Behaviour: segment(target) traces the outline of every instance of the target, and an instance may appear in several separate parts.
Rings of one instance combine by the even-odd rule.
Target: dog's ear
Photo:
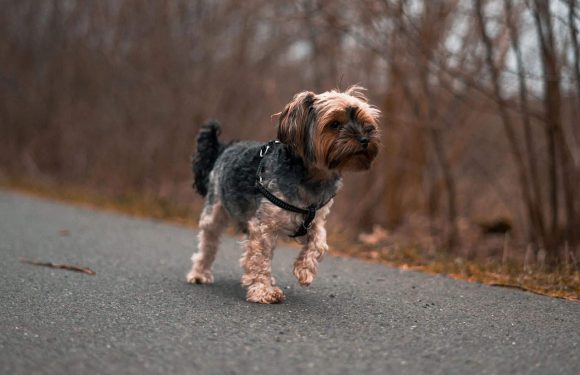
[[[284,110],[280,115],[278,129],[278,139],[283,143],[288,145],[299,155],[305,159],[310,152],[307,150],[309,138],[309,125],[314,119],[314,112],[313,107],[315,96],[314,92],[305,91],[295,95],[293,99],[286,106]]]

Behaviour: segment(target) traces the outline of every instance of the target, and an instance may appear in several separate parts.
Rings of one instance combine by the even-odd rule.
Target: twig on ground
[[[50,268],[63,269],[71,271],[79,272],[94,276],[97,273],[91,269],[87,267],[83,267],[74,265],[64,264],[60,264],[49,262],[45,262],[34,260],[29,259],[23,257],[19,258],[20,262],[33,265],[49,267]]]

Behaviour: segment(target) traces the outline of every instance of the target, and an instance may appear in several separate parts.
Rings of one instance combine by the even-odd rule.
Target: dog
[[[293,273],[302,287],[310,285],[315,277],[319,262],[328,249],[326,238],[325,222],[335,195],[341,187],[343,172],[368,170],[380,149],[380,131],[378,125],[380,110],[369,104],[362,87],[354,86],[343,92],[333,90],[318,94],[307,91],[296,94],[279,115],[277,140],[266,143],[251,141],[240,141],[227,144],[219,142],[220,125],[215,121],[210,121],[200,129],[197,139],[197,151],[193,158],[194,188],[206,199],[199,223],[199,247],[192,257],[193,265],[186,278],[189,283],[208,284],[213,282],[212,267],[218,247],[220,235],[229,223],[235,224],[246,236],[243,246],[243,255],[240,262],[243,269],[242,285],[247,289],[246,301],[265,304],[282,303],[285,297],[281,289],[275,286],[275,281],[271,274],[273,251],[280,236],[294,237],[303,246],[294,264]]]

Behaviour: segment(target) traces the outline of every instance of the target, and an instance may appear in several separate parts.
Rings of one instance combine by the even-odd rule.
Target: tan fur
[[[318,269],[318,263],[328,250],[328,246],[326,242],[326,231],[324,225],[333,202],[332,200],[324,207],[318,211],[316,219],[314,220],[307,236],[307,240],[294,264],[293,274],[302,286],[309,286],[313,281]]]
[[[302,219],[300,215],[286,211],[264,200],[255,218],[251,219],[248,225],[248,237],[244,244],[244,253],[240,262],[244,270],[244,274],[242,278],[242,284],[248,288],[247,295],[247,301],[262,303],[279,303],[285,299],[282,290],[274,286],[273,278],[271,272],[271,264],[273,256],[273,250],[280,235],[286,236],[293,233]],[[314,221],[323,220],[326,216],[322,211],[329,212],[326,207],[319,211],[321,215]],[[314,249],[311,245],[308,249]],[[314,266],[314,273],[317,271]]]
[[[247,293],[247,300],[252,302],[265,303],[277,303],[282,302],[284,297],[281,289],[272,285],[271,263],[273,255],[273,251],[277,240],[277,235],[273,223],[266,221],[261,221],[256,218],[252,218],[248,224],[248,237],[244,247],[244,253],[242,257],[241,262],[244,272],[242,279],[242,285],[248,288]]]
[[[195,284],[209,284],[213,282],[213,276],[211,270],[219,244],[219,237],[227,225],[227,214],[220,203],[216,202],[213,206],[207,206],[201,216],[199,224],[200,231],[198,237],[198,241],[199,245],[198,250],[191,258],[193,263],[191,271],[187,274],[187,282]]]
[[[308,114],[307,109],[308,101],[314,97],[314,93],[306,91],[294,96],[291,102],[287,104],[284,110],[280,115],[279,127],[278,128],[278,140],[292,147],[295,152],[302,157],[304,157],[304,132],[306,127],[302,126],[306,123]]]
[[[347,108],[357,108],[357,120],[375,128],[374,142],[369,143],[369,149],[371,153],[371,161],[378,152],[380,133],[377,124],[380,111],[369,104],[367,99],[363,92],[364,89],[358,86],[353,86],[343,93],[338,92],[334,90],[317,95],[313,105],[317,120],[315,137],[317,141],[314,146],[316,162],[319,168],[327,168],[334,161],[338,162],[337,169],[342,171],[368,169],[370,164],[366,165],[361,158],[348,161],[359,146],[357,140],[351,140],[340,147],[330,147],[336,140],[336,134],[329,126],[335,121],[345,124],[348,120]]]

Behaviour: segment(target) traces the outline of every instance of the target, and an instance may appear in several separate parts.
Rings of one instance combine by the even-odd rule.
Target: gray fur
[[[261,159],[259,150],[266,144],[252,141],[236,142],[227,148],[216,161],[210,176],[209,190],[206,205],[212,206],[216,201],[216,197],[220,201],[232,220],[243,230],[248,220],[255,215],[262,200],[264,198],[256,187],[256,174]],[[315,180],[309,177],[307,170],[302,159],[293,153],[287,145],[279,143],[273,146],[264,157],[262,176],[264,186],[278,197],[296,206],[305,208],[313,204],[318,205],[329,200],[341,186],[341,179],[337,173],[324,180]]]

